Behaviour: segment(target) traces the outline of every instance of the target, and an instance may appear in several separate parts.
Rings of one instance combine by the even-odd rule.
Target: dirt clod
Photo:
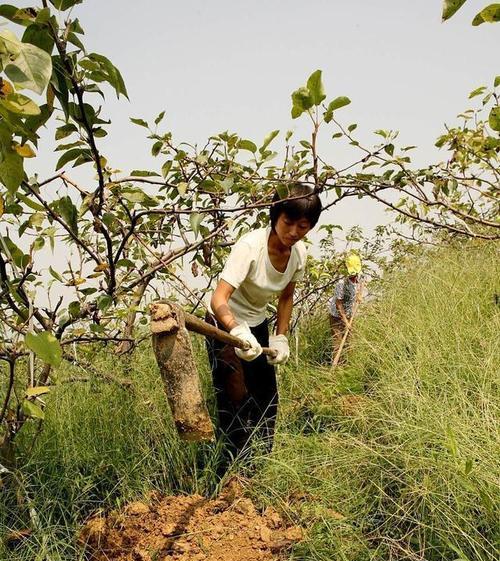
[[[113,512],[106,516],[94,517],[87,521],[80,533],[80,542],[84,544],[90,561],[275,561],[282,558],[281,554],[303,538],[302,528],[295,526],[287,526],[278,513],[269,507],[260,515],[251,500],[242,495],[243,489],[233,484],[216,499],[207,499],[198,495],[155,497],[151,504],[136,502],[130,504],[121,512]]]
[[[136,502],[129,504],[125,509],[125,513],[131,515],[143,515],[149,512],[150,512],[150,507],[147,505],[141,502]]]

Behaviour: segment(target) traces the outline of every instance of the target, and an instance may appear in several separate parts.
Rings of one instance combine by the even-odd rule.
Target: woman
[[[220,429],[229,441],[230,451],[235,455],[241,452],[254,434],[263,437],[267,450],[271,450],[278,402],[276,379],[274,365],[285,363],[289,356],[289,348],[286,335],[293,307],[293,295],[296,282],[302,279],[306,260],[306,248],[302,240],[318,221],[321,211],[321,201],[311,188],[300,184],[292,184],[286,199],[276,196],[270,209],[270,227],[258,229],[247,233],[234,245],[210,302],[209,321],[248,343],[250,347],[245,351],[208,339],[207,343],[218,407]],[[267,304],[278,296],[276,334],[269,336],[266,314]],[[276,350],[276,356],[265,358],[262,354],[262,346],[268,346]]]
[[[338,280],[334,286],[334,293],[329,303],[330,323],[333,338],[332,357],[332,364],[341,347],[346,331],[350,329],[350,323],[354,304],[358,290],[360,276],[362,269],[361,258],[355,253],[350,253],[345,260],[346,276]],[[345,357],[342,353],[338,360],[339,365],[345,363]],[[346,342],[344,342],[344,350],[346,350]]]

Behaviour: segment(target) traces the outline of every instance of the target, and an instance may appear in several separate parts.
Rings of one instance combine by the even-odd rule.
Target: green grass
[[[355,343],[347,366],[333,373],[320,369],[308,370],[307,364],[295,371],[289,369],[283,427],[277,452],[258,475],[262,494],[272,487],[271,501],[276,501],[276,492],[285,504],[292,490],[306,489],[319,499],[303,504],[307,516],[312,508],[320,518],[312,527],[312,539],[297,552],[295,559],[427,559],[492,560],[498,558],[499,532],[500,439],[498,433],[500,352],[500,311],[494,296],[500,293],[499,256],[493,247],[466,246],[435,252],[386,278],[381,299],[369,306],[356,325]],[[313,318],[308,332],[308,347],[326,348],[319,318]],[[358,411],[345,411],[345,394],[360,395]],[[328,508],[345,515],[343,520],[328,515]],[[301,423],[308,430],[297,433]],[[338,539],[345,531],[347,538]]]
[[[433,560],[489,561],[497,558],[499,543],[499,429],[500,311],[494,295],[500,293],[499,255],[494,246],[469,244],[430,252],[385,277],[379,299],[366,306],[356,325],[354,340],[347,365],[332,372],[327,364],[330,340],[326,315],[311,318],[301,325],[300,356],[280,372],[280,418],[274,453],[257,459],[258,468],[248,483],[248,491],[261,506],[271,504],[307,529],[307,537],[291,554],[292,560]],[[164,492],[216,492],[217,484],[214,469],[219,451],[214,445],[185,445],[176,439],[152,354],[146,345],[125,365],[105,350],[91,356],[96,368],[134,379],[133,393],[97,380],[59,385],[48,400],[45,427],[30,451],[35,426],[22,433],[19,443],[19,474],[23,484],[16,498],[3,487],[0,497],[0,529],[34,527],[34,535],[15,551],[0,550],[0,559],[12,561],[82,559],[73,539],[81,520],[96,510],[112,508],[156,488]],[[202,342],[197,340],[200,369],[212,409],[213,405]],[[245,465],[234,468],[247,474]]]

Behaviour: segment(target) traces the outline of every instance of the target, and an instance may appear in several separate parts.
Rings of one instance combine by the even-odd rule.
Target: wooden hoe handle
[[[185,324],[188,330],[199,334],[213,338],[219,341],[244,350],[248,349],[249,347],[248,343],[210,324],[187,312],[184,312]],[[276,353],[275,350],[267,347],[262,347],[263,354],[274,357]]]
[[[248,343],[216,327],[185,311],[177,304],[165,301],[160,301],[150,305],[151,317],[151,331],[153,334],[164,333],[173,333],[183,326],[189,331],[213,338],[219,341],[244,350],[249,348]],[[263,346],[262,350],[264,354],[272,357],[276,356],[276,350]]]

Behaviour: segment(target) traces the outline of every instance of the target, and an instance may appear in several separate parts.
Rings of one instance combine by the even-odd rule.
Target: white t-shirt
[[[234,245],[220,277],[235,288],[228,302],[231,311],[239,323],[245,321],[252,327],[260,324],[265,319],[267,304],[280,294],[290,282],[297,282],[303,278],[307,252],[304,242],[300,241],[293,245],[286,269],[283,273],[276,270],[270,260],[268,252],[268,240],[271,228],[262,228],[246,234]]]

